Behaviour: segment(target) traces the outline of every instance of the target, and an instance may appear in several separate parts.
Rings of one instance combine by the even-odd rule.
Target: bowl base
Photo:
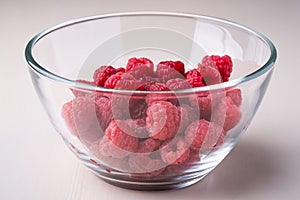
[[[150,191],[168,190],[175,189],[184,188],[192,185],[203,179],[207,175],[222,161],[234,146],[235,142],[231,142],[221,148],[221,149],[211,152],[209,156],[200,158],[206,160],[201,163],[196,163],[190,166],[190,168],[180,173],[168,173],[161,175],[157,175],[152,177],[143,175],[133,174],[126,172],[109,168],[102,164],[98,164],[95,160],[84,153],[80,151],[76,152],[79,158],[83,163],[87,167],[96,175],[101,179],[106,182],[117,187],[129,189],[133,190]],[[69,148],[73,151],[75,149]]]
[[[103,176],[99,174],[96,174],[98,177],[107,183],[118,187],[132,190],[147,191],[158,191],[167,190],[178,189],[188,187],[198,182],[204,178],[207,174],[191,178],[192,179],[169,182],[136,182],[123,180],[119,180]]]

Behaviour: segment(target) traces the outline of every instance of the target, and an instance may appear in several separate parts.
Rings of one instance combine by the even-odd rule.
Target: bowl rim
[[[116,17],[137,16],[158,16],[181,17],[199,19],[221,23],[235,27],[245,31],[257,37],[263,41],[269,48],[270,54],[269,58],[266,63],[254,71],[244,76],[233,79],[226,82],[207,86],[191,88],[176,90],[176,94],[179,93],[190,93],[211,91],[234,87],[243,83],[254,79],[259,77],[269,71],[274,67],[275,62],[277,58],[277,52],[276,48],[272,42],[266,36],[261,33],[256,31],[253,29],[235,22],[229,20],[211,16],[188,13],[171,12],[149,11],[144,11],[140,12],[121,12],[97,15],[80,18],[67,21],[57,24],[42,31],[29,40],[25,48],[25,58],[28,65],[32,69],[37,73],[47,78],[57,81],[66,85],[70,87],[75,87],[83,90],[104,92],[113,93],[111,92],[125,93],[132,94],[133,90],[135,94],[164,93],[174,93],[174,91],[140,91],[134,90],[112,89],[80,82],[63,77],[56,74],[48,70],[43,67],[33,58],[32,51],[36,43],[44,37],[49,34],[55,31],[66,27],[85,22],[90,21]]]

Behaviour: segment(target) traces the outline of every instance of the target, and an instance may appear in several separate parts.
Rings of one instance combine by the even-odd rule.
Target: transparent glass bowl
[[[140,190],[159,190],[186,187],[202,179],[218,165],[234,147],[242,133],[246,131],[258,108],[269,84],[276,58],[276,50],[272,42],[260,33],[238,24],[224,20],[211,17],[190,14],[151,12],[123,13],[95,16],[67,22],[50,28],[33,37],[26,46],[25,55],[36,91],[53,125],[73,153],[93,172],[105,181],[121,187]],[[95,69],[102,65],[111,65],[115,67],[125,67],[128,59],[132,57],[147,57],[155,63],[165,60],[181,60],[185,65],[186,71],[195,68],[205,55],[225,55],[229,55],[233,62],[233,70],[230,81],[209,86],[172,91],[143,91],[110,89],[96,86],[76,80],[91,80]],[[232,112],[225,102],[231,91],[242,100],[235,105],[236,111]],[[161,134],[165,131],[173,131],[170,137],[165,138],[158,136],[154,137],[153,129]],[[154,107],[149,111],[150,104],[146,103],[160,101],[168,103],[158,103],[161,107]],[[199,138],[202,133],[202,145],[195,148],[194,142]],[[209,106],[201,101],[206,99],[210,102]],[[176,109],[177,117],[170,116]],[[239,118],[233,124],[229,125],[234,118]],[[216,128],[215,124],[224,129]]]

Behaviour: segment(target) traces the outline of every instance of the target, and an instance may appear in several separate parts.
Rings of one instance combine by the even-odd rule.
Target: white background
[[[141,199],[145,200],[170,199],[204,199],[208,200],[217,199],[248,199],[252,200],[269,199],[275,200],[284,199],[294,200],[300,198],[300,133],[299,129],[300,121],[300,89],[299,85],[300,67],[299,51],[300,41],[300,1],[296,0],[274,1],[253,0],[249,1],[231,0],[223,1],[169,0],[163,1],[143,0],[117,1],[113,0],[83,1],[74,0],[62,1],[51,1],[31,0],[21,1],[0,0],[0,7],[0,123],[0,200],[30,200],[125,199]],[[268,36],[274,43],[278,50],[278,58],[272,80],[269,88],[258,112],[248,130],[242,137],[238,145],[226,159],[210,174],[200,182],[192,186],[181,190],[157,192],[144,192],[121,189],[104,183],[83,166],[64,144],[62,140],[51,125],[36,95],[30,79],[24,57],[24,48],[27,41],[36,33],[55,24],[72,19],[91,15],[121,11],[142,11],[142,10],[187,12],[214,16],[232,20],[250,27]]]

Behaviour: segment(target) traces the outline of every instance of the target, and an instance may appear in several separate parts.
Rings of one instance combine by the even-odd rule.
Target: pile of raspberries
[[[182,172],[192,167],[194,163],[199,163],[201,156],[206,155],[220,147],[225,142],[228,131],[237,125],[241,117],[241,112],[239,108],[242,102],[241,90],[237,88],[225,89],[221,91],[203,92],[195,90],[185,90],[191,88],[202,87],[225,82],[229,80],[233,66],[230,56],[206,55],[197,68],[186,71],[184,63],[180,61],[163,61],[154,66],[153,62],[146,58],[130,58],[125,68],[121,67],[117,68],[110,66],[102,66],[95,70],[92,81],[84,80],[78,80],[78,82],[89,84],[101,87],[115,89],[102,91],[85,91],[75,87],[71,89],[74,97],[71,101],[65,103],[62,108],[62,116],[70,132],[78,138],[88,149],[93,155],[95,159],[90,160],[96,164],[104,166],[108,169],[129,172],[134,177],[157,177]]]

